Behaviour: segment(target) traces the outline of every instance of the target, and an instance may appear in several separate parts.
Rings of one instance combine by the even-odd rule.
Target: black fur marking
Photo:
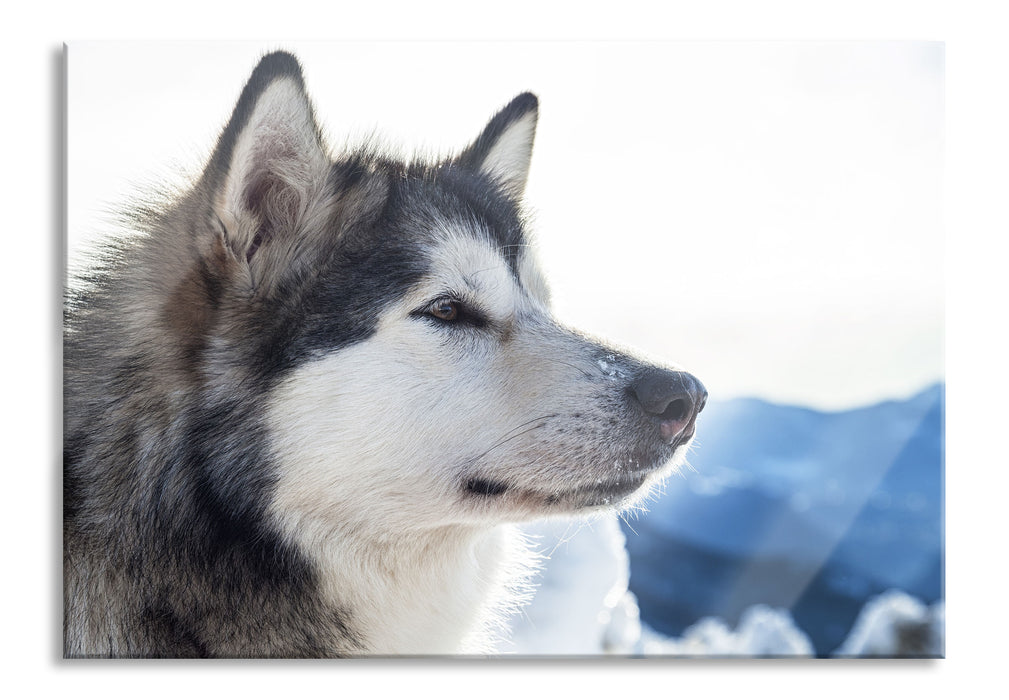
[[[505,259],[514,277],[518,279],[518,261],[526,244],[524,228],[519,206],[488,177],[478,172],[454,163],[449,163],[433,168],[410,166],[391,182],[391,188],[383,218],[394,227],[389,233],[416,240],[426,226],[429,235],[444,234],[446,224],[452,227],[451,232],[481,238],[497,250]]]
[[[203,524],[199,542],[193,542],[191,533],[180,531],[174,533],[181,550],[188,551],[202,567],[218,567],[222,561],[237,555],[244,563],[251,565],[251,572],[261,585],[299,587],[312,582],[314,573],[309,562],[263,524],[269,521],[264,510],[276,478],[262,468],[268,461],[262,452],[260,436],[246,425],[241,447],[218,447],[234,441],[234,428],[243,418],[237,405],[223,405],[194,412],[181,443],[183,447],[177,463],[187,474],[182,483],[191,485],[186,500],[194,505],[196,519]]]
[[[310,285],[295,277],[282,284],[276,299],[272,300],[259,318],[260,332],[256,334],[258,349],[251,362],[265,376],[275,377],[293,368],[319,351],[331,352],[364,340],[374,332],[381,311],[417,281],[427,270],[429,262],[413,245],[391,237],[359,246],[351,242],[336,249],[327,269],[320,271]]]
[[[141,623],[145,628],[157,648],[164,650],[171,650],[170,654],[164,654],[170,658],[207,658],[213,655],[195,632],[176,615],[167,604],[161,602],[146,606],[141,614]]]
[[[367,179],[379,178],[386,196],[374,204],[369,220],[332,237],[327,256],[309,278],[303,270],[282,279],[257,316],[257,328],[250,334],[258,348],[248,361],[261,377],[278,376],[319,351],[331,352],[370,337],[383,307],[400,296],[429,270],[431,244],[444,234],[445,222],[459,222],[453,232],[481,237],[501,252],[515,278],[525,238],[518,206],[481,174],[454,166],[405,166],[372,155],[369,173],[362,153],[333,165],[330,176],[331,185],[342,190],[333,195],[339,197],[349,187],[364,187]],[[481,326],[478,314],[471,319],[471,325]],[[344,225],[338,220],[329,225],[336,230]]]
[[[507,485],[489,480],[477,478],[472,478],[466,482],[466,489],[469,493],[481,496],[497,496],[505,493],[508,489]]]

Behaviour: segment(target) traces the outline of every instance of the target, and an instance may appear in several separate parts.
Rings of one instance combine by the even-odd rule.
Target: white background
[[[8,331],[3,356],[9,382],[2,423],[8,452],[3,523],[8,547],[3,589],[8,611],[1,655],[9,688],[76,697],[265,697],[371,695],[525,697],[623,697],[630,693],[710,697],[950,697],[979,694],[1002,686],[1007,625],[1001,538],[1006,529],[1004,447],[1008,344],[1004,333],[1006,209],[1009,105],[1004,87],[1009,54],[1000,3],[855,0],[828,6],[797,1],[668,3],[661,10],[641,2],[548,4],[518,1],[479,12],[471,3],[370,4],[367,9],[299,3],[244,3],[240,12],[182,0],[167,6],[139,6],[131,2],[37,3],[3,24],[1,47],[5,96],[0,115],[6,136],[2,177],[6,270],[2,278]],[[933,39],[946,41],[948,135],[944,199],[947,321],[947,661],[927,663],[826,662],[672,663],[526,663],[176,664],[70,664],[60,661],[59,518],[60,366],[59,281],[62,271],[62,40],[86,38],[253,38],[268,36],[327,38],[619,38],[632,39],[721,38]]]
[[[406,152],[450,153],[464,147],[498,108],[522,90],[533,90],[542,102],[527,196],[559,316],[582,328],[685,366],[703,379],[714,398],[748,395],[837,409],[910,393],[942,377],[943,296],[941,198],[944,46],[931,42],[453,42],[319,42],[71,44],[69,48],[68,121],[68,229],[73,260],[81,237],[108,232],[109,212],[152,183],[185,181],[178,173],[198,173],[259,56],[277,46],[294,52],[303,63],[307,85],[334,150],[376,133]]]

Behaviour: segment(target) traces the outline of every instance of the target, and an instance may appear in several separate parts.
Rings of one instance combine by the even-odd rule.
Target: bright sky
[[[581,43],[357,43],[334,44],[70,44],[68,76],[68,221],[71,264],[83,241],[106,228],[107,214],[144,184],[199,170],[259,55],[276,47],[298,54],[322,125],[337,149],[350,136],[378,133],[410,150],[456,151],[473,138],[496,109],[523,90],[540,95],[540,121],[527,195],[558,315],[576,326],[693,370],[716,398],[748,395],[835,409],[907,394],[943,377],[943,234],[941,205],[944,91],[941,43]]]

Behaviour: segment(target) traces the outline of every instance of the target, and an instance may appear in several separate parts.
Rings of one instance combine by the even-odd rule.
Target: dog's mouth
[[[465,485],[465,491],[471,496],[494,500],[505,499],[537,509],[570,509],[575,510],[597,507],[618,507],[643,486],[653,471],[645,471],[624,475],[615,479],[599,479],[571,487],[548,490],[523,486],[513,486],[503,481],[480,478],[470,478]]]
[[[566,491],[552,492],[545,499],[546,506],[558,504],[579,509],[598,507],[617,507],[642,487],[650,473],[642,473],[637,475],[630,475],[614,481],[597,480],[594,484],[590,484]]]
[[[585,467],[572,474],[572,467],[558,468],[558,477],[542,480],[512,476],[501,470],[491,474],[472,473],[463,479],[461,486],[467,500],[504,509],[515,514],[530,514],[537,515],[581,511],[594,508],[618,510],[630,506],[646,489],[646,482],[660,478],[672,471],[681,459],[694,434],[693,425],[669,442],[657,442],[637,448],[616,458],[591,467]]]

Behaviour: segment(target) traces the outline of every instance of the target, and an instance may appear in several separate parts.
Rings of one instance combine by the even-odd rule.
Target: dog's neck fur
[[[439,528],[378,539],[360,534],[328,535],[311,554],[319,570],[321,594],[336,609],[349,611],[356,628],[362,631],[363,654],[410,655],[492,653],[507,614],[523,601],[521,593],[532,570],[531,556],[517,531],[511,527],[446,526]]]

